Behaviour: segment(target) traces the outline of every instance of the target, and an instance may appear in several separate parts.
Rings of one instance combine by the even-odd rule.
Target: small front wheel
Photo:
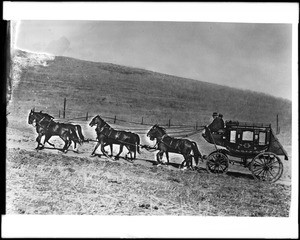
[[[258,154],[251,162],[250,165],[250,169],[254,178],[261,181],[275,182],[282,176],[283,170],[283,166],[282,162],[279,157],[275,154],[270,152],[264,152],[266,153],[262,153]]]
[[[212,173],[223,174],[227,172],[228,171],[229,163],[228,157],[224,154],[220,152],[216,151],[214,152],[213,152],[207,157],[206,168],[208,172]]]

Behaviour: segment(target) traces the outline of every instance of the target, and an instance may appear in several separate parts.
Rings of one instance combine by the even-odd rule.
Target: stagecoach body
[[[281,177],[283,170],[283,165],[278,155],[283,155],[285,160],[289,160],[286,152],[275,135],[271,127],[271,124],[249,123],[234,121],[226,121],[225,128],[217,132],[211,132],[207,127],[204,132],[203,136],[207,142],[215,145],[216,149],[217,150],[208,155],[206,167],[209,172],[223,173],[227,171],[229,163],[238,163],[249,168],[255,179],[264,180],[275,182]],[[229,159],[228,156],[236,157],[238,160]]]

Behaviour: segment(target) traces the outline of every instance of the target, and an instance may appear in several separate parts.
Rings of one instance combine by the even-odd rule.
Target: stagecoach
[[[234,164],[239,164],[250,170],[254,178],[261,181],[275,182],[280,178],[283,172],[283,165],[281,160],[278,155],[284,156],[284,160],[288,160],[287,153],[276,137],[272,129],[270,124],[250,123],[234,121],[225,121],[225,128],[215,132],[211,132],[209,128],[205,127],[202,135],[207,142],[215,146],[216,150],[208,155],[206,161],[206,169],[212,173],[226,173],[229,167],[229,163]],[[231,156],[230,160],[228,156]]]

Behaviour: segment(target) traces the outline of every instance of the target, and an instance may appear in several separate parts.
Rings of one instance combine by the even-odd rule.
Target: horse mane
[[[110,126],[105,120],[100,117],[100,115],[95,116],[97,117],[105,124],[109,126]]]
[[[155,125],[156,127],[157,128],[163,132],[163,134],[166,134],[166,129],[165,128],[160,126],[157,124]]]
[[[39,111],[35,112],[33,111],[35,110],[30,110],[34,113],[40,114],[46,117],[54,119],[54,117],[49,114],[43,112],[43,110],[41,110],[38,112]]]
[[[54,117],[46,113],[42,113],[42,111],[39,112],[41,113],[45,116],[49,117],[50,118],[54,118]]]

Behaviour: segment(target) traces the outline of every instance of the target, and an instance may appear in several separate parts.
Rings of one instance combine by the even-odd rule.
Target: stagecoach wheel
[[[283,166],[282,162],[279,157],[275,154],[270,152],[264,152],[266,153],[262,153],[258,154],[251,162],[250,165],[250,169],[254,178],[261,181],[275,182],[282,176],[283,170]]]
[[[229,162],[228,157],[224,154],[220,152],[213,152],[207,157],[206,168],[209,173],[214,173],[223,174],[227,172],[229,166]]]

